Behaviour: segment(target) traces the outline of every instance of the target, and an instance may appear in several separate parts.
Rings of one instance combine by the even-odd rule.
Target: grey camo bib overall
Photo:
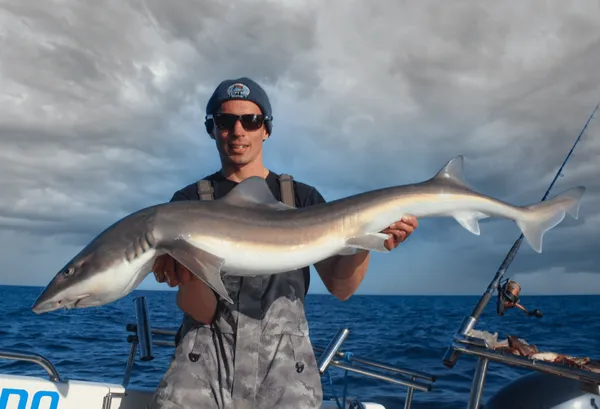
[[[219,301],[214,321],[211,325],[202,325],[185,314],[181,330],[181,337],[170,364],[155,392],[148,409],[190,409],[194,408],[219,409],[263,409],[288,408],[317,409],[322,405],[322,388],[314,354],[309,338],[309,332],[304,310],[305,280],[303,270],[297,270],[271,276],[245,277],[224,277],[224,284],[235,303],[231,306],[223,300]],[[291,177],[281,180],[282,201],[294,204]],[[201,200],[211,200],[212,190],[200,181],[199,194]]]

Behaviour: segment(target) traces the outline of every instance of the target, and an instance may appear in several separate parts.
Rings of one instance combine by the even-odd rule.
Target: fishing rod
[[[471,316],[476,322],[491,299],[493,292],[497,289],[502,278],[514,258],[522,243],[524,236],[521,232],[519,237],[515,242],[503,261],[489,285],[487,289],[472,312]],[[558,178],[562,175],[563,169],[592,119],[599,107],[600,103],[598,103],[586,122],[568,153],[543,197],[541,201],[545,201]],[[514,299],[518,300],[518,290],[521,290],[517,283],[510,291],[509,287],[511,283],[510,282],[504,285],[503,289],[507,290],[507,295],[509,298],[509,303],[518,306],[522,309]],[[533,315],[540,318],[542,313],[537,309],[530,313],[524,310],[529,315]]]
[[[474,327],[477,321],[491,299],[494,292],[498,287],[501,280],[519,249],[525,236],[521,233],[519,237],[515,242],[498,269],[494,277],[470,315],[465,317],[458,332],[455,336],[455,339],[460,339],[465,337]],[[520,308],[528,315],[532,315],[539,318],[543,315],[538,309],[530,312],[518,304],[520,287],[516,282],[509,281],[502,286],[498,296],[498,314],[502,316],[504,308],[509,308],[515,306]],[[568,153],[543,197],[542,201],[546,200],[557,179],[562,175],[563,169],[599,107],[600,103],[598,103],[586,122]],[[445,366],[450,368],[454,366],[459,354],[452,345],[446,352],[442,360]]]

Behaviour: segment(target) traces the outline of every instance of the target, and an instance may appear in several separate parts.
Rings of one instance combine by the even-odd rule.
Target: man
[[[166,254],[157,260],[154,269],[157,280],[178,287],[177,305],[184,313],[178,344],[172,361],[153,398],[150,409],[199,408],[271,409],[301,408],[319,408],[322,402],[321,382],[310,340],[304,309],[304,298],[308,289],[309,267],[277,275],[252,277],[224,277],[224,283],[235,304],[231,305],[221,299],[207,286]],[[284,193],[280,177],[264,166],[262,145],[270,137],[272,129],[272,114],[268,96],[260,86],[248,77],[224,81],[216,88],[206,107],[206,129],[215,143],[221,159],[221,170],[205,178],[211,182],[214,200],[223,197],[239,182],[251,176],[259,176],[265,178],[274,196],[281,201]],[[314,266],[329,292],[341,300],[346,300],[354,293],[363,279],[369,263],[369,253],[365,251],[353,255],[332,257]],[[326,201],[313,186],[293,181],[295,207],[311,206]],[[407,218],[394,224],[383,232],[392,234],[385,247],[392,249],[407,238],[417,226],[415,218]],[[199,200],[202,192],[195,182],[176,192],[171,200]]]

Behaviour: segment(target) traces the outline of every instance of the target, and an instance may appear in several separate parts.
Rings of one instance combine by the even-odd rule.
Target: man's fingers
[[[192,273],[189,270],[179,263],[169,255],[165,254],[158,257],[154,263],[153,270],[157,281],[161,283],[166,282],[170,287],[174,287],[180,284],[188,282],[193,279]]]
[[[161,283],[165,282],[166,278],[164,273],[163,272],[159,272],[155,271],[154,273],[156,281],[160,283]]]
[[[389,251],[391,251],[395,246],[395,244],[394,237],[392,236],[384,242],[384,247]]]
[[[400,240],[406,238],[408,234],[412,233],[415,230],[412,226],[401,223],[394,223],[393,226],[382,231],[383,233],[392,235],[396,240]]]
[[[410,234],[414,232],[415,228],[413,225],[405,223],[401,223],[399,227],[399,231],[400,230],[406,234]]]
[[[166,264],[165,273],[167,281],[167,283],[170,287],[174,287],[179,284],[178,283],[177,270],[176,271],[177,265],[177,264],[175,260],[171,257],[169,257],[167,262]]]
[[[174,287],[178,285],[187,283],[193,279],[192,273],[184,266],[173,259],[173,269],[168,272],[167,277],[167,282],[170,287]]]
[[[390,230],[390,233],[397,231],[406,232],[406,233],[410,234],[415,231],[415,226],[411,224],[405,222],[399,221],[401,222],[397,222],[393,223],[389,230]]]
[[[163,256],[159,256],[155,261],[152,272],[153,270],[155,277],[155,279],[160,283],[165,282],[164,266],[165,262],[165,257]]]
[[[167,282],[168,285],[172,287],[175,276],[175,261],[172,257],[166,254],[160,256],[156,259],[153,267],[153,271],[156,279],[159,283]]]
[[[384,246],[389,250],[390,250],[396,247],[402,242],[411,234],[412,234],[418,225],[418,222],[416,218],[412,216],[405,216],[399,221],[394,223],[387,228],[382,231],[382,233],[391,235],[392,236],[385,241]]]
[[[175,273],[171,272],[170,273],[166,273],[166,281],[169,287],[174,287],[179,284]]]
[[[418,220],[413,216],[404,216],[400,221],[408,225],[409,225],[414,229],[418,227]]]

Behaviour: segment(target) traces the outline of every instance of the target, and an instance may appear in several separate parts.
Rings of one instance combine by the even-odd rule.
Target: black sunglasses
[[[232,131],[238,119],[245,130],[252,131],[259,129],[269,118],[259,114],[247,114],[239,115],[228,113],[220,113],[214,116],[209,115],[206,119],[213,119],[215,124],[220,129]]]

